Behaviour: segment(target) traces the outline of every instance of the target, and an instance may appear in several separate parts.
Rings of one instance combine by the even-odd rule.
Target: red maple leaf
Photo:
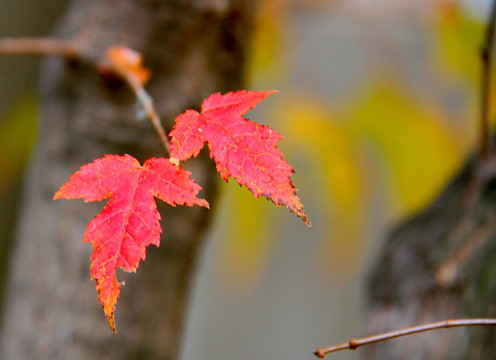
[[[246,185],[256,198],[263,195],[277,205],[283,205],[302,219],[310,227],[310,222],[299,199],[296,195],[297,189],[293,186],[291,177],[294,170],[283,158],[283,153],[277,149],[277,142],[284,137],[267,126],[257,124],[242,117],[246,113],[274,91],[247,91],[243,90],[222,95],[218,93],[212,95],[203,102],[201,113],[189,110],[177,117],[175,126],[170,134],[171,140],[170,152],[172,162],[176,163],[197,155],[207,141],[211,156],[215,160],[218,172],[227,181],[230,175],[237,180],[240,185]]]
[[[82,198],[88,201],[99,201],[110,198],[103,210],[88,224],[83,241],[92,243],[93,251],[91,258],[91,277],[96,280],[96,288],[110,327],[115,333],[114,312],[121,285],[117,280],[115,273],[117,268],[121,268],[128,272],[134,272],[137,268],[140,260],[145,258],[146,247],[151,244],[159,246],[161,228],[159,223],[160,215],[156,207],[154,196],[173,206],[177,204],[190,206],[197,205],[208,207],[207,201],[196,197],[201,187],[190,178],[190,173],[179,166],[173,164],[166,158],[149,158],[142,167],[137,160],[130,156],[108,155],[82,167],[65,183],[55,195],[54,199],[64,198],[69,199]]]

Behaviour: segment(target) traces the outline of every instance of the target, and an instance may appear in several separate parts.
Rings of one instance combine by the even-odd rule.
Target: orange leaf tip
[[[138,52],[125,46],[109,47],[106,54],[108,59],[112,65],[120,74],[122,76],[134,79],[138,83],[143,86],[147,83],[151,75],[150,71],[142,66],[143,60],[143,56]]]

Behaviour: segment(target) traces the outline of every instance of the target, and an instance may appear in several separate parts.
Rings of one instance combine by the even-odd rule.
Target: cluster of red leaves
[[[257,198],[262,195],[276,204],[285,206],[303,220],[310,227],[310,223],[296,194],[297,189],[292,184],[291,176],[294,170],[283,158],[283,154],[277,149],[277,142],[283,137],[268,126],[259,125],[241,117],[274,91],[240,91],[224,94],[213,94],[203,102],[201,114],[190,109],[178,117],[171,133],[170,158],[149,158],[142,167],[137,160],[131,156],[108,155],[82,167],[65,183],[55,195],[55,199],[65,198],[69,199],[82,198],[88,201],[99,201],[110,198],[103,210],[89,223],[82,241],[91,242],[93,249],[91,260],[91,277],[96,280],[96,288],[110,326],[115,332],[114,312],[121,285],[116,278],[117,267],[129,272],[136,271],[140,260],[145,258],[146,247],[151,244],[159,246],[161,228],[159,223],[160,217],[153,197],[156,197],[173,206],[180,205],[209,207],[207,201],[196,197],[201,188],[178,163],[197,155],[207,141],[211,156],[215,160],[218,171],[226,181],[231,175],[241,185],[245,185]],[[141,84],[147,81],[149,74],[141,68],[141,57],[117,48],[115,53],[109,52],[108,56],[114,68]]]

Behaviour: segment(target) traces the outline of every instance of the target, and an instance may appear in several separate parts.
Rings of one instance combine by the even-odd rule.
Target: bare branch
[[[496,319],[483,319],[456,319],[427,324],[399,330],[358,339],[351,339],[349,342],[331,346],[326,348],[319,348],[314,351],[314,355],[320,358],[324,358],[326,354],[346,349],[356,350],[359,347],[408,335],[422,332],[447,328],[465,326],[496,326]]]
[[[491,83],[490,78],[491,78],[492,58],[494,43],[494,39],[496,24],[496,1],[493,1],[491,12],[486,30],[485,40],[481,50],[481,58],[482,62],[481,71],[481,122],[480,124],[481,128],[481,152],[486,159],[489,154],[491,145],[490,140],[490,121],[489,117],[490,113]]]
[[[49,55],[60,56],[71,59],[77,59],[81,58],[81,52],[75,41],[65,41],[52,38],[7,38],[0,40],[0,55]]]
[[[171,154],[169,151],[170,143],[169,139],[163,127],[159,117],[153,105],[153,100],[149,94],[145,90],[143,85],[139,82],[135,76],[128,72],[123,70],[117,66],[110,65],[113,72],[114,72],[126,82],[135,94],[139,102],[145,111],[148,118],[154,127],[166,151],[167,155]]]
[[[66,41],[53,38],[6,38],[0,40],[0,55],[43,55],[60,56],[68,59],[79,60],[85,60],[77,40],[70,40]],[[151,97],[146,91],[142,83],[132,74],[113,64],[101,63],[94,61],[90,61],[97,71],[104,69],[113,73],[125,81],[135,94],[139,102],[145,111],[148,118],[154,127],[163,145],[168,155],[170,143],[167,135],[162,125],[159,117],[153,105],[153,101]]]

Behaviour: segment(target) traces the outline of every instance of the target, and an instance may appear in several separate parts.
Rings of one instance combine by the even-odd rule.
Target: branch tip
[[[325,356],[325,354],[321,348],[317,349],[316,349],[313,354],[317,357],[323,359]]]
[[[107,59],[109,63],[110,70],[124,80],[134,93],[144,112],[152,124],[160,139],[166,151],[167,155],[169,155],[170,142],[154,106],[152,97],[147,92],[143,85],[149,80],[150,72],[141,66],[142,60],[142,55],[126,47],[112,47],[107,50]]]

